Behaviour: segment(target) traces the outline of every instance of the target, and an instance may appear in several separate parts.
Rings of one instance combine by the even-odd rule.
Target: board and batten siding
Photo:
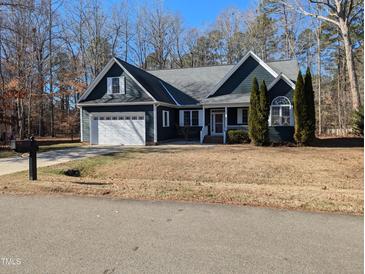
[[[153,105],[131,105],[129,106],[99,106],[85,107],[87,106],[82,107],[82,126],[83,142],[90,142],[90,116],[93,113],[104,112],[112,114],[118,112],[145,112],[146,130],[145,128],[146,136],[146,144],[150,144],[154,143],[154,122],[153,109]]]

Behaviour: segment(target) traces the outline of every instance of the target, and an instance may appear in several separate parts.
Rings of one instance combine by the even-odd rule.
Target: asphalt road
[[[0,273],[7,273],[363,273],[363,217],[283,211],[257,208],[166,202],[117,201],[105,199],[61,197],[22,197],[0,196]]]

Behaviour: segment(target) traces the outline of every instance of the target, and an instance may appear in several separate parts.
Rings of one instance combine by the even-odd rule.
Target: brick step
[[[203,143],[210,144],[223,144],[223,136],[214,136],[206,135],[204,138],[204,139]]]

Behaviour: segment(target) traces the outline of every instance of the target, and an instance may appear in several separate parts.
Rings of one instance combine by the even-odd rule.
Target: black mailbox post
[[[13,140],[11,142],[11,149],[12,149],[17,152],[22,153],[29,153],[29,180],[37,180],[37,157],[36,153],[38,149],[38,145],[33,136],[26,140],[19,141]]]

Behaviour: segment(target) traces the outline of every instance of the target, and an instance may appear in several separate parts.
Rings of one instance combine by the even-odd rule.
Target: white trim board
[[[142,86],[133,76],[118,60],[117,58],[113,57],[113,58],[115,61],[126,73],[142,90],[153,99],[154,102],[157,102],[157,100]]]
[[[180,102],[179,104],[178,102],[172,95],[165,85],[163,83],[160,79],[159,81],[160,83],[169,95],[173,100],[174,101],[176,105],[180,106]]]
[[[268,65],[261,59],[255,54],[251,51],[249,51],[230,71],[221,79],[213,89],[214,90],[205,97],[207,98],[216,93],[219,88],[230,78],[233,74],[250,56],[254,58],[259,64],[260,65],[266,69],[274,78],[278,77],[278,73],[277,73]]]
[[[81,96],[78,101],[78,102],[82,100],[86,99],[91,92],[102,79],[112,66],[115,62],[114,58],[113,58],[109,60],[109,61],[102,70],[97,76],[91,83],[86,90]]]
[[[282,79],[293,89],[295,89],[295,85],[285,74],[281,73],[280,73],[268,87],[268,91],[277,84],[277,82],[281,79]]]

